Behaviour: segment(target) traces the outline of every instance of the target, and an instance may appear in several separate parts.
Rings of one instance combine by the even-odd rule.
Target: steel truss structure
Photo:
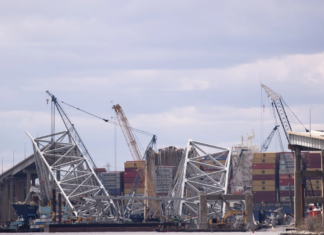
[[[168,196],[180,198],[186,198],[186,200],[169,201],[167,207],[169,215],[179,216],[183,218],[183,219],[189,216],[196,218],[198,217],[198,209],[199,195],[203,193],[208,194],[228,194],[228,184],[230,175],[231,153],[231,149],[195,141],[189,139],[182,158],[175,178],[173,183],[173,187]],[[225,212],[225,201],[220,200],[213,204],[208,204],[208,217],[213,217],[222,218]],[[220,163],[220,159],[226,159],[225,164]]]
[[[26,132],[31,140],[33,146],[35,159],[36,159],[37,172],[39,176],[40,183],[42,186],[42,199],[49,201],[53,199],[51,193],[54,188],[57,193],[61,194],[72,215],[80,217],[90,217],[96,220],[111,220],[117,213],[113,200],[95,200],[94,196],[109,196],[102,183],[96,174],[91,164],[74,138],[68,130],[61,132],[36,138],[34,138],[27,132]]]

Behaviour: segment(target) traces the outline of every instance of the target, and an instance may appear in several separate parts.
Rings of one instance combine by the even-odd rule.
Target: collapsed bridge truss
[[[32,142],[33,146],[37,169],[42,190],[42,200],[52,201],[52,190],[54,189],[61,194],[72,215],[80,217],[91,217],[97,220],[105,220],[112,219],[116,213],[116,208],[112,200],[95,200],[94,196],[110,196],[95,172],[93,168],[77,143],[69,131],[65,131],[40,137],[34,138],[27,132],[26,132]]]
[[[231,149],[195,141],[189,139],[173,183],[173,187],[169,194],[170,197],[186,198],[186,200],[180,200],[174,201],[170,200],[167,206],[170,215],[179,216],[183,218],[189,217],[197,219],[198,215],[199,201],[199,194],[228,194],[228,185],[230,174],[231,153]],[[222,218],[226,210],[225,210],[226,203],[220,200],[212,205],[208,203],[209,212],[208,216],[211,217]]]

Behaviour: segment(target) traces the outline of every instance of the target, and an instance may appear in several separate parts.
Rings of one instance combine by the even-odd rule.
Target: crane
[[[91,181],[92,183],[91,187],[97,187],[98,189],[95,195],[109,196],[109,195],[102,183],[102,178],[101,174],[95,174],[94,170],[97,168],[88,150],[83,142],[74,125],[71,121],[68,116],[59,103],[56,97],[48,91],[45,92],[51,97],[52,105],[52,132],[56,131],[55,130],[55,107],[59,113],[68,132],[72,140],[75,144],[81,151],[82,155],[80,156],[84,159],[86,169],[89,173],[89,179],[83,181],[83,182]],[[116,208],[114,202],[111,200],[109,200],[109,207],[112,206],[116,213]],[[80,174],[79,178],[83,178],[82,173],[76,172]],[[92,176],[92,182],[90,179]],[[77,168],[78,166],[73,167]],[[52,140],[52,142],[56,142]],[[83,161],[79,164],[83,163]],[[55,151],[54,154],[55,156]],[[79,188],[75,189],[76,190]]]
[[[287,132],[288,131],[292,131],[292,128],[290,123],[285,109],[284,104],[289,108],[288,106],[283,99],[281,95],[277,93],[265,85],[261,83],[261,87],[264,89],[267,94],[268,97],[270,97],[271,101],[272,108],[274,113],[276,111],[283,128],[286,138],[289,144],[289,136]],[[303,182],[306,192],[311,196],[315,196],[314,193],[310,178],[306,181],[306,178],[303,178]],[[291,111],[293,114],[304,128],[306,132],[309,132],[309,130],[305,128],[305,127],[300,121],[295,114]],[[303,166],[305,167],[305,164],[302,158],[301,158]],[[307,186],[307,185],[308,183],[311,189],[310,191]],[[295,154],[292,151],[293,155]]]
[[[259,152],[263,152],[267,151],[268,148],[274,135],[276,132],[279,126],[280,125],[276,125],[273,129],[268,137],[264,142],[261,147],[260,146]]]
[[[126,139],[126,141],[131,150],[132,155],[134,160],[139,161],[145,161],[148,157],[151,152],[151,150],[155,149],[157,137],[153,134],[134,128],[130,126],[126,117],[120,105],[117,106],[120,114],[122,113],[123,116],[117,114],[118,119],[118,123],[101,117],[74,106],[63,101],[60,101],[61,103],[66,105],[77,110],[102,120],[107,123],[113,124],[113,125],[121,127]],[[141,158],[141,152],[138,145],[135,137],[134,132],[149,136],[153,136],[144,154]],[[136,176],[129,195],[134,196],[135,195],[140,183],[144,181],[145,170],[145,166],[146,165],[142,164]],[[134,200],[129,200],[127,205],[125,209],[125,217],[129,217],[131,213],[131,208]],[[148,182],[148,184],[153,186],[147,188],[152,188],[149,193],[149,195],[155,195],[155,186],[154,182]],[[59,101],[57,98],[56,100],[58,103]],[[126,118],[126,122],[124,121]]]
[[[145,160],[146,164],[149,156],[147,156],[150,150],[156,142],[156,136],[154,135],[144,154],[143,159],[139,147],[134,134],[132,130],[128,120],[121,106],[118,104],[113,106],[113,108],[115,111],[118,121],[123,133],[133,158],[136,161],[143,162],[141,161]],[[138,187],[141,181],[144,182],[145,173],[146,165],[142,163],[143,164],[139,164],[139,169],[134,182],[131,190],[129,195],[135,195]],[[154,183],[153,177],[146,176],[147,187],[146,190],[148,196],[156,196],[155,181]],[[130,215],[130,211],[132,200],[130,200],[126,208],[126,212]],[[155,174],[155,169],[147,169],[149,174]]]

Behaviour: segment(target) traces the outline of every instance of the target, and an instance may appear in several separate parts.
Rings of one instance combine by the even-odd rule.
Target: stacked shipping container
[[[156,167],[156,192],[158,196],[163,196],[167,195],[171,187],[173,176],[172,177],[173,168],[175,167],[171,166],[158,166],[160,167]]]
[[[130,193],[132,187],[136,176],[139,169],[139,167],[143,166],[146,163],[143,161],[128,161],[124,163],[125,168],[124,179],[124,193],[125,195]],[[138,187],[137,190],[136,194],[144,195],[144,182],[141,181],[141,182]]]
[[[110,172],[100,173],[102,174],[103,184],[106,189],[110,195],[121,195],[121,194],[124,190],[124,172],[122,171],[114,171]]]
[[[294,196],[294,156],[290,153],[279,153],[279,201],[282,202],[290,202],[289,191],[289,182],[291,186],[291,193],[293,198]]]
[[[320,152],[310,152],[312,153],[308,153],[308,155],[304,158],[305,164],[306,162],[306,167],[308,171],[312,171],[321,170],[321,157]],[[322,191],[321,180],[319,177],[312,177],[311,180],[312,187],[316,196],[321,196]],[[308,191],[309,190],[311,190],[311,188],[310,184],[307,184]]]
[[[254,202],[276,202],[276,177],[277,169],[276,165],[277,160],[276,153],[253,153],[252,180],[252,190],[254,197]]]

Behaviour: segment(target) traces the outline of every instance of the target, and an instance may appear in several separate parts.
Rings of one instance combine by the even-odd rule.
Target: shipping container
[[[256,158],[276,158],[276,154],[278,153],[254,153],[253,155],[253,159]]]
[[[279,175],[283,174],[282,175],[294,174],[295,169],[294,171],[294,169],[287,169],[283,170],[279,170]]]
[[[289,169],[290,171],[290,169],[294,170],[295,168],[295,166],[293,165],[279,165],[279,170],[284,170]]]
[[[319,168],[321,165],[321,163],[307,163],[306,165],[307,169],[314,168]]]
[[[294,155],[291,153],[280,153],[279,156],[280,161],[281,160],[290,159],[294,159]]]
[[[252,191],[254,197],[264,197],[262,196],[267,197],[267,196],[270,197],[275,197],[275,193],[277,192],[274,191]]]
[[[102,173],[102,178],[105,179],[121,178],[124,178],[124,173],[120,174],[106,174]]]
[[[280,197],[280,202],[290,202],[290,197]],[[294,197],[292,197],[292,201],[294,201]]]
[[[257,181],[253,181],[252,184],[254,186],[260,186],[264,185],[269,186],[275,186],[275,181],[273,180],[263,180],[265,181],[259,180],[255,180]]]
[[[136,192],[136,194],[144,194],[144,188],[138,188]],[[125,187],[124,192],[124,194],[129,194],[131,190],[131,188],[126,189]]]
[[[168,193],[170,188],[156,188],[156,193]]]
[[[321,158],[321,154],[320,151],[315,151],[313,152],[309,152],[307,157],[306,158],[306,159],[315,158],[319,158],[320,159]]]
[[[140,167],[144,167],[145,165],[145,161],[128,161],[124,163],[124,167],[127,168],[132,168],[136,167],[136,168]]]
[[[124,183],[124,188],[132,188],[133,187],[133,183]],[[140,183],[138,186],[138,188],[144,188],[144,183]]]
[[[287,175],[281,174],[283,175],[279,175],[279,180],[287,180],[292,179],[293,181],[294,177],[294,174],[288,175]]]
[[[290,183],[292,185],[294,185],[294,179],[287,179],[285,180],[279,180],[279,185],[282,186],[286,186]]]
[[[289,186],[285,186],[279,186],[279,190],[282,191],[289,191]],[[294,185],[291,185],[290,188],[291,186],[291,190],[294,190]]]
[[[118,184],[104,184],[105,189],[106,188],[113,189],[113,188],[120,189],[122,188],[122,185]]]
[[[320,190],[314,190],[315,197],[316,196],[321,196],[322,195],[322,191]]]
[[[275,180],[275,175],[252,175],[252,181],[257,180]]]
[[[135,167],[127,167],[129,168],[125,168],[125,172],[136,172],[140,169],[139,168]]]
[[[266,197],[265,196],[261,197],[254,197],[253,200],[255,202],[263,202],[261,201],[266,202],[276,202],[276,200],[275,196],[270,197]]]
[[[258,191],[275,191],[275,186],[252,186],[252,190],[253,192]]]
[[[320,185],[314,185],[313,183],[311,187],[308,183],[307,185],[307,189],[311,190],[312,188],[314,191],[318,191],[322,189],[322,186]]]
[[[287,164],[294,165],[294,159],[283,159],[285,160],[280,160],[280,164],[283,165]]]
[[[253,158],[252,163],[255,164],[275,164],[276,162],[276,158]]]
[[[308,164],[321,164],[321,158],[309,158],[308,160],[307,158],[305,162]]]
[[[133,178],[124,178],[124,183],[133,183],[135,179],[135,177]]]
[[[275,175],[275,169],[261,169],[263,170],[259,169],[253,169],[252,171],[252,175]]]
[[[253,169],[275,169],[275,165],[277,164],[253,164]]]
[[[289,196],[289,191],[280,191],[279,193],[280,197],[284,196],[285,197]],[[293,196],[294,196],[294,192],[292,189],[291,194]]]
[[[137,172],[125,172],[124,174],[124,178],[135,178],[137,174]]]
[[[323,181],[319,180],[311,180],[312,185],[321,185],[321,182]]]

